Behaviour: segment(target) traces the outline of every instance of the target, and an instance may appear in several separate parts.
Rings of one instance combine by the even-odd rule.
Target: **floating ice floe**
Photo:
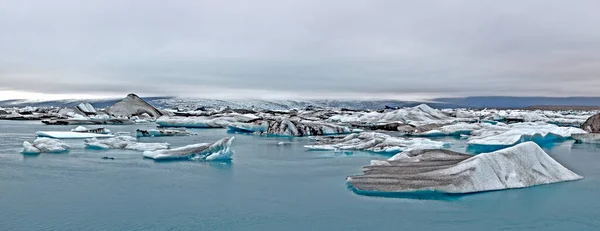
[[[425,104],[422,104],[414,107],[404,108],[386,112],[378,112],[358,113],[347,115],[337,115],[329,117],[329,121],[334,122],[359,123],[378,123],[399,122],[410,125],[418,126],[430,124],[448,124],[460,121],[475,121],[475,118],[461,118],[451,117],[441,112],[440,110],[434,109]]]
[[[473,131],[481,129],[484,127],[489,126],[489,124],[483,123],[467,123],[462,122],[454,124],[446,125],[440,127],[425,131],[418,131],[421,130],[426,130],[421,128],[417,128],[417,132],[409,133],[406,135],[419,136],[427,137],[444,136],[452,136],[469,135]]]
[[[576,134],[572,134],[572,138],[578,143],[591,143],[600,144],[600,133],[578,133]]]
[[[166,149],[154,151],[145,151],[143,154],[144,157],[149,158],[156,160],[167,160],[190,159],[194,160],[217,161],[223,161],[230,160],[234,153],[231,149],[231,144],[235,137],[228,138],[228,137],[217,141],[213,143],[200,143],[172,149]]]
[[[530,122],[523,123],[494,125],[486,126],[479,130],[473,131],[468,141],[468,146],[479,146],[498,147],[500,148],[510,146],[529,141],[533,141],[541,145],[548,142],[567,139],[571,138],[571,134],[582,133],[586,133],[582,129],[571,127],[560,127],[556,125],[539,122],[534,123]]]
[[[278,119],[270,119],[258,120],[252,123],[234,123],[229,125],[228,128],[230,131],[239,132],[252,133],[260,135],[289,136],[306,136],[329,135],[349,134],[353,131],[350,128],[331,124],[322,122],[303,120],[297,120],[276,118]]]
[[[306,145],[305,148],[316,151],[321,150],[329,150],[333,151],[342,150],[362,150],[385,154],[394,154],[408,150],[419,149],[425,149],[442,148],[448,144],[446,143],[423,138],[407,138],[395,137],[385,134],[373,132],[364,132],[357,134],[351,134],[344,137],[323,137],[317,138],[317,145]]]
[[[136,138],[129,136],[118,136],[111,138],[105,139],[101,139],[93,138],[85,140],[85,144],[86,148],[93,149],[123,149],[139,151],[151,151],[170,148],[168,143],[145,143],[137,142]]]
[[[243,122],[248,122],[257,119],[258,117],[252,114],[246,114],[231,113],[214,116],[182,117],[174,116],[176,117],[161,117],[155,122],[159,125],[163,127],[176,127],[199,128],[224,128],[228,125],[232,123]]]
[[[23,142],[23,149],[22,153],[25,154],[53,153],[59,153],[66,152],[70,150],[71,146],[60,140],[51,138],[41,137],[43,138],[38,138],[33,141],[33,143],[26,141]]]
[[[110,130],[105,128],[92,128],[92,129],[84,127],[85,126],[79,126],[70,130],[73,132],[89,133],[104,134],[109,134],[110,132]]]
[[[109,134],[103,134],[91,133],[83,132],[63,131],[38,131],[37,133],[36,131],[36,136],[41,137],[46,137],[60,139],[75,139],[92,138],[96,137],[97,138],[107,138],[114,137],[113,135]]]
[[[137,129],[136,131],[137,137],[150,137],[171,136],[186,136],[193,135],[196,133],[193,133],[185,129],[150,129],[146,130],[142,129]]]
[[[419,192],[468,193],[526,187],[537,185],[576,180],[584,178],[564,167],[553,159],[536,144],[532,142],[527,142],[512,147],[489,153],[480,154],[475,156],[444,150],[417,150],[401,153],[401,157],[386,161],[375,161],[370,165],[363,168],[364,174],[359,176],[351,176],[346,179],[349,185],[359,193],[386,192],[396,193]]]

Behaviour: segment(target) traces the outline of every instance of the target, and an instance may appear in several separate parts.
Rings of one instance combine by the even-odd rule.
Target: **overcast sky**
[[[422,99],[445,96],[504,95],[529,96],[600,96],[600,0],[565,1],[561,0],[423,0],[415,1],[393,0],[378,1],[374,0],[252,0],[237,1],[219,0],[85,0],[20,0],[16,1],[0,1],[0,99],[15,98],[58,98],[120,96],[132,92],[145,96],[165,95],[210,98],[367,98]]]

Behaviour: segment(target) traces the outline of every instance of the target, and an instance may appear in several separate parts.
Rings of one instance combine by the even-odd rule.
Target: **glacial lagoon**
[[[413,198],[381,195],[377,196],[359,195],[348,188],[345,177],[362,173],[360,169],[374,159],[384,160],[390,156],[357,151],[347,152],[307,151],[303,146],[312,142],[307,138],[280,138],[228,133],[226,129],[189,129],[199,135],[179,137],[141,137],[140,142],[167,142],[176,147],[202,142],[213,142],[226,136],[236,136],[233,146],[236,155],[228,162],[179,161],[159,162],[142,158],[141,152],[122,150],[84,150],[83,140],[65,140],[74,147],[69,153],[59,154],[22,155],[22,141],[33,140],[35,131],[65,129],[69,126],[46,126],[37,121],[0,121],[0,230],[292,230],[440,230],[597,230],[600,225],[600,203],[597,198],[600,187],[600,146],[596,144],[575,144],[572,139],[544,146],[544,150],[564,166],[585,177],[583,180],[517,189],[432,198]],[[154,123],[146,124],[105,126],[113,132],[125,131],[134,134],[137,128],[147,129],[156,128]],[[450,149],[463,152],[468,151],[466,141],[450,137],[431,138],[452,143]],[[102,160],[102,156],[113,156],[116,160]]]

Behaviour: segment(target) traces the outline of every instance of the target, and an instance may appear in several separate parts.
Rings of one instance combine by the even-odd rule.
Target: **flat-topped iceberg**
[[[102,149],[100,150],[109,149],[123,149],[139,151],[151,151],[170,148],[168,143],[145,143],[137,142],[136,138],[129,136],[118,136],[111,138],[105,139],[101,139],[93,138],[85,140],[85,144],[86,148],[93,149]]]
[[[459,123],[446,125],[431,129],[432,130],[425,129],[421,127],[417,128],[416,132],[411,133],[407,133],[407,135],[418,136],[428,137],[443,136],[452,136],[469,135],[473,131],[481,129],[489,125],[485,123],[467,123],[461,122]]]
[[[578,133],[576,134],[572,134],[572,138],[578,143],[589,143],[600,144],[600,133]]]
[[[155,151],[145,151],[143,154],[144,157],[149,158],[156,160],[174,160],[189,159],[194,160],[217,161],[225,161],[230,160],[234,153],[231,149],[231,145],[234,139],[234,137],[229,138],[227,137],[212,143],[202,143],[189,145],[182,147],[171,149],[166,149]]]
[[[500,148],[510,146],[529,141],[533,141],[541,145],[548,142],[572,138],[571,137],[572,134],[581,133],[587,133],[581,129],[572,127],[560,127],[556,125],[539,122],[535,123],[528,122],[524,123],[518,123],[506,125],[505,124],[484,126],[479,130],[472,132],[472,136],[468,140],[468,146],[495,146]]]
[[[102,134],[109,134],[110,132],[110,130],[102,127],[100,128],[87,128],[83,126],[79,126],[70,130],[73,132],[91,133]]]
[[[141,129],[137,129],[136,132],[137,137],[150,137],[171,136],[186,136],[193,135],[196,133],[193,133],[185,129],[147,129],[149,130]]]
[[[402,193],[417,192],[468,193],[526,187],[537,185],[576,180],[584,178],[564,167],[553,159],[536,144],[532,142],[527,142],[512,147],[489,153],[480,154],[475,156],[440,149],[434,150],[416,150],[399,154],[402,157],[391,160],[374,162],[374,165],[365,166],[363,170],[364,174],[359,176],[351,176],[346,179],[349,185],[359,193],[382,192]]]
[[[425,104],[421,104],[421,105],[384,112],[366,112],[368,113],[361,112],[352,114],[336,115],[330,117],[329,121],[334,122],[357,123],[381,123],[398,122],[416,126],[420,126],[430,124],[448,124],[461,121],[475,121],[475,118],[458,118],[449,116],[445,114],[440,110],[434,109]]]
[[[109,138],[114,136],[115,135],[107,134],[103,134],[84,132],[62,131],[38,131],[37,133],[36,131],[36,136],[41,137],[46,137],[58,139],[73,139],[96,138]]]
[[[253,115],[232,114],[228,115],[214,117],[161,117],[155,122],[162,127],[176,127],[199,128],[224,128],[228,125],[232,123],[243,122],[248,122],[257,118]]]
[[[54,153],[60,153],[69,151],[72,147],[63,141],[56,139],[41,137],[43,138],[38,138],[33,141],[33,143],[26,141],[23,142],[23,149],[22,153],[25,154]]]
[[[423,138],[407,138],[395,137],[385,134],[373,132],[362,132],[364,133],[352,134],[342,137],[322,137],[317,139],[317,144],[313,145],[306,145],[305,148],[316,151],[321,150],[359,150],[368,151],[385,154],[395,154],[404,151],[416,149],[426,149],[441,148],[447,145],[446,143]]]
[[[289,136],[297,137],[304,136],[332,135],[347,134],[353,132],[350,128],[327,123],[315,121],[277,118],[278,119],[270,119],[258,120],[251,123],[234,123],[229,125],[228,128],[230,131],[239,132],[252,133],[260,135]]]

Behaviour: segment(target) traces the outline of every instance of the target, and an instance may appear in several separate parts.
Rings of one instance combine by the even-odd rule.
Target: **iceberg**
[[[195,135],[195,134],[184,129],[151,129],[147,130],[141,129],[137,129],[136,131],[137,137],[150,137],[171,136],[184,136]]]
[[[365,132],[357,134],[351,134],[344,137],[322,137],[317,139],[317,144],[303,146],[309,150],[318,151],[325,151],[329,150],[333,151],[344,150],[358,150],[369,151],[382,154],[394,154],[405,151],[417,149],[427,149],[442,148],[447,145],[446,143],[423,138],[405,138],[395,137],[385,134],[373,132]]]
[[[270,119],[258,120],[251,123],[233,123],[227,126],[229,130],[235,132],[252,133],[260,135],[289,136],[293,137],[325,135],[331,135],[348,134],[352,132],[351,128],[326,123],[314,121],[282,118],[278,118],[274,119]]]
[[[38,138],[33,141],[33,143],[26,141],[23,142],[23,149],[22,153],[25,154],[53,153],[57,153],[68,152],[71,148],[71,146],[60,140],[49,138],[42,137],[44,138]]]
[[[154,151],[145,151],[143,154],[144,157],[156,160],[179,160],[183,159],[213,161],[229,161],[234,153],[231,149],[231,145],[235,137],[230,138],[226,137],[213,143],[203,143],[188,145],[183,147],[171,149],[166,149]]]
[[[135,94],[128,94],[127,97],[111,106],[106,109],[106,112],[111,115],[118,118],[128,118],[132,116],[139,116],[145,114],[152,118],[158,118],[163,115],[163,113],[139,97]]]
[[[536,144],[532,142],[527,142],[512,147],[489,153],[481,154],[474,156],[441,149],[431,150],[416,150],[406,153],[402,153],[403,157],[385,161],[378,161],[374,164],[363,168],[363,175],[347,177],[347,182],[356,192],[368,194],[374,192],[409,193],[421,192],[460,193],[468,193],[517,188],[568,181],[578,180],[583,178],[563,166],[553,159]]]
[[[468,140],[468,146],[479,148],[500,147],[498,148],[506,147],[529,141],[533,141],[541,145],[550,142],[558,140],[570,139],[572,134],[580,133],[584,133],[586,132],[578,128],[570,127],[560,127],[556,125],[539,122],[534,123],[530,122],[523,123],[518,123],[507,125],[502,124],[496,125],[488,125],[479,130],[472,132],[472,136]]]
[[[81,126],[79,126],[70,130],[73,132],[91,133],[102,134],[109,134],[110,132],[110,130],[102,127],[103,128],[97,128],[91,129]]]
[[[36,131],[36,136],[41,137],[46,137],[58,139],[74,139],[93,138],[93,137],[100,138],[107,138],[114,137],[114,135],[108,134],[103,134],[91,133],[83,132],[63,131],[38,131],[37,133]]]
[[[597,114],[590,117],[582,124],[581,128],[587,132],[592,133],[600,133],[600,114]]]
[[[151,151],[170,148],[168,143],[145,143],[137,142],[136,138],[129,136],[118,136],[111,138],[105,139],[101,139],[93,138],[85,140],[85,144],[86,148],[91,149],[102,149],[100,150],[109,149],[123,149],[139,151]]]
[[[156,122],[159,126],[164,127],[176,127],[199,128],[224,128],[231,123],[248,122],[259,118],[254,115],[250,114],[241,114],[231,113],[217,116],[209,117],[163,117],[159,118]]]
[[[446,136],[451,136],[470,135],[472,131],[478,130],[488,125],[484,123],[467,123],[461,122],[454,124],[446,125],[436,128],[429,130],[425,127],[418,127],[417,130],[419,132],[409,133],[407,135],[427,137]]]
[[[600,144],[600,133],[578,133],[576,134],[572,134],[572,138],[578,143],[589,143]]]
[[[81,103],[75,107],[82,112],[87,115],[90,114],[96,114],[96,110],[95,109],[91,104],[87,103]]]

